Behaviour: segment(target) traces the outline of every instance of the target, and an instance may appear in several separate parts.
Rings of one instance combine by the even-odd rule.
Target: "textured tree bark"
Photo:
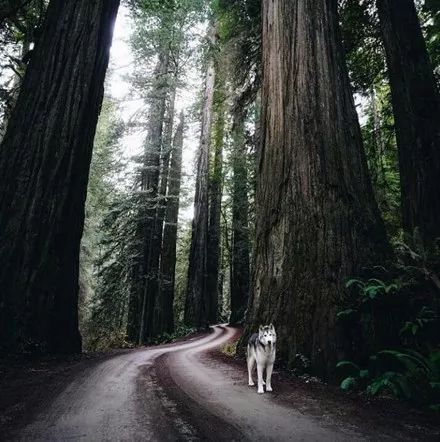
[[[185,123],[183,114],[181,112],[180,121],[175,134],[170,166],[169,185],[167,199],[164,229],[163,233],[162,252],[160,267],[160,272],[159,313],[157,320],[160,328],[160,332],[172,332],[174,328],[173,308],[175,280],[177,231],[182,168],[182,155],[184,128]]]
[[[104,78],[108,63],[113,26],[119,4],[119,0],[80,0],[73,2],[51,0],[43,31],[27,70],[21,90],[0,149],[0,264],[0,342],[5,349],[59,352],[79,352],[81,348],[77,313],[79,254],[80,242],[83,226],[87,183],[94,135],[103,94]]]
[[[415,228],[419,228],[422,238],[428,243],[440,236],[440,97],[413,0],[377,0],[377,4],[386,54],[390,81],[398,147],[402,197],[402,220],[404,231],[412,236]]]
[[[212,171],[209,181],[209,219],[207,253],[207,295],[211,298],[208,319],[211,324],[217,323],[219,314],[219,300],[221,296],[220,292],[219,277],[220,253],[220,245],[221,233],[220,229],[221,207],[223,184],[223,151],[225,124],[225,105],[224,80],[219,72],[217,76],[216,89],[214,96],[215,104],[215,117],[213,146],[214,150],[214,155]]]
[[[243,112],[238,112],[234,117],[234,122],[232,130],[233,150],[231,157],[232,164],[233,178],[232,209],[232,244],[231,289],[231,307],[230,324],[236,324],[243,321],[248,302],[250,281],[249,247],[249,236],[248,213],[249,209],[248,192],[248,182],[246,152],[244,117]]]
[[[210,309],[210,297],[207,291],[207,246],[209,214],[208,204],[209,194],[208,184],[209,166],[209,152],[211,133],[212,110],[215,79],[215,63],[212,53],[208,63],[206,74],[202,116],[202,124],[199,151],[198,152],[196,186],[194,206],[194,216],[192,226],[192,238],[189,259],[187,291],[185,305],[184,321],[187,325],[196,327],[207,326]],[[211,45],[215,46],[216,34],[216,28],[212,23],[208,34]]]
[[[344,60],[340,33],[338,27],[337,0],[263,0],[263,69],[261,145],[258,170],[255,250],[247,332],[255,331],[259,324],[273,322],[277,327],[280,356],[292,364],[298,352],[310,357],[314,371],[323,376],[333,373],[337,359],[344,355],[344,344],[336,328],[336,315],[345,297],[344,284],[349,278],[360,274],[364,266],[381,262],[387,251],[387,242],[370,181],[359,126]]]

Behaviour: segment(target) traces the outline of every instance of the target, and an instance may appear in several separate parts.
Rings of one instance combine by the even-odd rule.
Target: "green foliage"
[[[109,161],[113,154],[109,149],[116,125],[111,121],[106,122],[101,119],[98,129],[91,172],[87,210],[87,223],[93,232],[91,246],[84,247],[83,262],[91,249],[88,268],[90,281],[88,294],[86,294],[83,331],[85,347],[96,349],[127,345],[126,330],[132,328],[128,321],[137,321],[136,309],[140,308],[137,298],[146,280],[158,277],[157,271],[145,271],[146,226],[155,210],[163,207],[164,199],[162,195],[153,196],[141,183],[145,169],[149,167],[146,153],[132,159],[135,169],[130,175],[128,188],[126,176],[124,182],[117,182],[118,172]],[[149,129],[155,117],[156,104],[164,98],[166,118],[157,119],[162,137],[157,144],[163,152],[170,148],[172,127],[168,130],[168,120],[171,115],[172,90],[180,86],[180,79],[197,56],[197,49],[194,44],[195,27],[206,12],[203,0],[170,0],[164,1],[134,0],[128,2],[133,28],[130,33],[130,41],[134,59],[133,73],[130,79],[133,87],[132,92],[144,100],[144,108],[133,116],[129,124],[129,129]],[[187,249],[179,246],[176,272],[177,314],[182,311],[180,292],[183,278],[186,274]],[[174,335],[165,335],[158,339],[165,341],[172,339]],[[156,69],[158,58],[162,61],[160,72]],[[100,145],[107,147],[100,150]]]
[[[14,8],[12,15],[8,17],[0,23],[0,122],[9,115],[17,97],[22,79],[31,54],[31,45],[35,43],[43,23],[47,2],[46,0],[29,0],[27,1],[21,1],[22,7]],[[3,8],[7,6],[4,3]]]
[[[173,65],[171,69],[176,75],[181,68],[181,64],[190,62],[194,58],[194,27],[198,25],[206,13],[206,3],[202,0],[169,0],[165,1],[133,0],[129,2],[132,18],[135,25],[130,36],[131,48],[136,57],[136,72],[133,78],[134,83],[151,80],[151,70],[153,69],[155,57],[165,48],[169,50]],[[141,82],[138,87],[146,87]],[[149,59],[154,61],[149,65]]]
[[[260,86],[261,78],[261,1],[257,0],[217,0],[214,4],[213,8],[218,18],[220,43],[227,47],[227,52],[230,56],[232,60],[231,73],[234,86],[243,90],[240,99],[242,107],[248,107],[254,100],[257,92]]]
[[[339,10],[342,34],[350,76],[355,92],[366,95],[373,85],[382,83],[386,78],[386,61],[381,36],[380,26],[375,5],[375,0],[339,0]],[[437,79],[440,79],[440,5],[439,0],[416,0],[415,4],[417,8],[427,47]]]
[[[361,326],[363,338],[370,350],[378,349],[382,344],[398,343],[420,349],[431,349],[440,341],[440,337],[437,329],[440,324],[440,282],[438,277],[440,266],[438,250],[417,253],[406,244],[401,243],[397,248],[397,261],[387,269],[382,267],[374,269],[375,273],[380,274],[382,278],[356,279],[351,279],[346,284],[350,297],[346,307],[337,314],[337,318],[340,324],[346,327],[350,327],[356,323]]]
[[[349,288],[353,286],[357,286],[359,293],[361,297],[361,302],[367,302],[391,294],[396,293],[399,289],[398,283],[394,282],[387,284],[382,281],[375,278],[372,278],[364,282],[362,280],[354,279],[350,280],[346,283],[346,287]]]
[[[337,319],[342,320],[346,320],[352,317],[356,312],[356,310],[354,309],[345,309],[347,310],[343,310],[337,313]]]
[[[176,262],[175,285],[174,312],[175,321],[179,324],[183,324],[183,319],[187,284],[188,268],[188,259],[191,242],[191,222],[179,224]]]
[[[385,57],[381,39],[378,19],[374,11],[372,0],[340,0],[339,7],[342,34],[347,63],[351,79],[355,92],[365,94],[370,90],[371,86],[379,82],[384,77],[385,71]]]
[[[409,334],[409,337],[414,337],[418,334],[421,334],[423,330],[427,328],[431,324],[435,323],[437,321],[437,317],[436,312],[427,306],[423,306],[422,308],[414,320],[410,321],[406,321],[405,324],[400,331],[400,335],[407,337]]]
[[[123,276],[125,260],[120,259],[122,253],[129,244],[119,233],[119,225],[126,222],[127,210],[122,204],[125,196],[118,178],[123,166],[120,161],[121,155],[119,141],[124,129],[123,123],[116,116],[117,107],[114,102],[106,98],[103,103],[95,137],[93,156],[90,170],[85,215],[85,224],[81,246],[79,308],[80,328],[83,335],[84,348],[96,350],[117,346],[125,346],[123,327],[124,316],[123,312],[126,301],[126,281]]]
[[[383,267],[374,269],[382,278],[352,279],[347,282],[346,286],[350,294],[350,300],[345,309],[337,313],[337,320],[351,341],[352,352],[355,362],[345,360],[338,363],[337,368],[342,380],[341,388],[345,390],[356,389],[364,390],[373,395],[389,393],[400,399],[409,401],[417,405],[438,409],[440,394],[440,257],[438,242],[428,249],[422,246],[416,231],[410,244],[397,243],[397,261],[387,269]]]
[[[187,336],[198,331],[194,328],[188,327],[184,325],[180,325],[175,328],[174,333],[165,333],[151,340],[151,343],[157,345],[169,343],[176,341],[176,340]]]
[[[426,406],[435,410],[438,406],[440,395],[440,351],[434,351],[425,356],[408,348],[401,350],[383,350],[370,357],[368,369],[362,369],[350,361],[341,361],[336,365],[343,378],[340,385],[341,389],[346,391],[354,389],[364,389],[368,394],[375,396],[381,393],[390,393],[400,399],[406,400],[418,405]]]
[[[341,383],[341,389],[345,390],[345,391],[349,390],[353,388],[356,382],[355,378],[353,377],[346,377]]]
[[[132,232],[135,227],[134,209],[135,203],[126,192],[118,192],[109,206],[99,226],[102,236],[98,246],[100,253],[94,260],[94,276],[96,280],[96,286],[89,305],[90,315],[87,324],[87,332],[86,347],[97,349],[115,346],[127,346],[125,335],[128,303],[130,288],[129,277],[137,249],[133,240]]]
[[[397,144],[395,138],[394,122],[388,78],[386,68],[386,59],[383,47],[380,25],[374,0],[339,0],[339,11],[347,64],[354,92],[361,96],[361,121],[364,144],[375,195],[390,238],[394,240],[401,236],[401,225],[400,212],[401,202]],[[438,0],[415,1],[426,43],[437,79],[440,79],[440,13]],[[366,99],[369,104],[363,106]]]
[[[425,35],[425,39],[427,47],[438,83],[440,84],[440,0],[424,0],[420,13],[422,25]]]
[[[401,233],[401,225],[400,212],[401,198],[397,143],[396,142],[390,89],[388,83],[384,80],[379,83],[373,84],[368,93],[368,104],[364,107],[365,119],[361,129],[371,178],[375,195],[388,233],[391,238],[398,238]]]
[[[233,342],[228,342],[223,345],[220,349],[220,352],[230,357],[235,357],[237,353],[237,349],[238,341],[231,341]]]

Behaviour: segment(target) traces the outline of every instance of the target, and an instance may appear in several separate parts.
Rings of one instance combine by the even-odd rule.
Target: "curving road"
[[[220,346],[233,338],[237,331],[227,326],[215,326],[211,334],[180,343],[138,350],[116,356],[78,374],[65,390],[24,428],[19,436],[19,440],[85,440],[89,441],[106,440],[130,441],[141,440],[164,441],[222,440],[277,441],[291,440],[298,441],[343,441],[363,440],[362,435],[352,429],[341,426],[324,426],[320,417],[303,414],[294,408],[283,405],[270,394],[258,395],[255,388],[248,387],[246,376],[237,368],[210,358],[207,351]],[[275,374],[273,383],[275,392],[277,387]]]

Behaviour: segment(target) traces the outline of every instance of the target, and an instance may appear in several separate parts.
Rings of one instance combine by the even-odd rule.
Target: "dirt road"
[[[256,388],[248,387],[245,374],[240,367],[225,363],[209,356],[209,351],[222,345],[235,335],[237,330],[224,326],[216,326],[210,334],[179,343],[158,347],[131,351],[101,362],[80,372],[53,401],[42,409],[19,433],[17,440],[128,440],[177,441],[195,440],[230,441],[234,440],[265,441],[331,441],[378,440],[375,431],[366,432],[352,423],[344,423],[315,414],[307,414],[293,403],[289,405],[279,399],[276,372],[273,379],[274,394],[257,395]]]

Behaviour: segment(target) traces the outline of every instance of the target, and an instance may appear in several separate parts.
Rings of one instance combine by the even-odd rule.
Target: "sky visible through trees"
[[[127,6],[121,6],[115,25],[115,33],[110,55],[110,65],[106,85],[108,94],[120,102],[118,112],[123,120],[128,122],[138,112],[144,107],[141,99],[131,95],[131,84],[129,76],[133,71],[134,57],[129,44],[129,34],[133,25]],[[178,114],[181,110],[191,108],[197,100],[197,96],[202,84],[202,77],[200,72],[195,68],[186,74],[185,87],[179,89],[179,95],[176,100],[176,113]],[[184,141],[183,162],[184,171],[189,180],[189,185],[193,185],[193,180],[195,168],[195,156],[197,145],[198,127],[196,122],[190,122]],[[145,133],[137,131],[134,133],[125,135],[121,141],[124,158],[128,160],[141,152],[143,140]],[[199,44],[206,27],[206,23],[201,23],[192,31],[194,48]],[[193,207],[189,205],[178,213],[182,220],[191,221],[193,214]]]

